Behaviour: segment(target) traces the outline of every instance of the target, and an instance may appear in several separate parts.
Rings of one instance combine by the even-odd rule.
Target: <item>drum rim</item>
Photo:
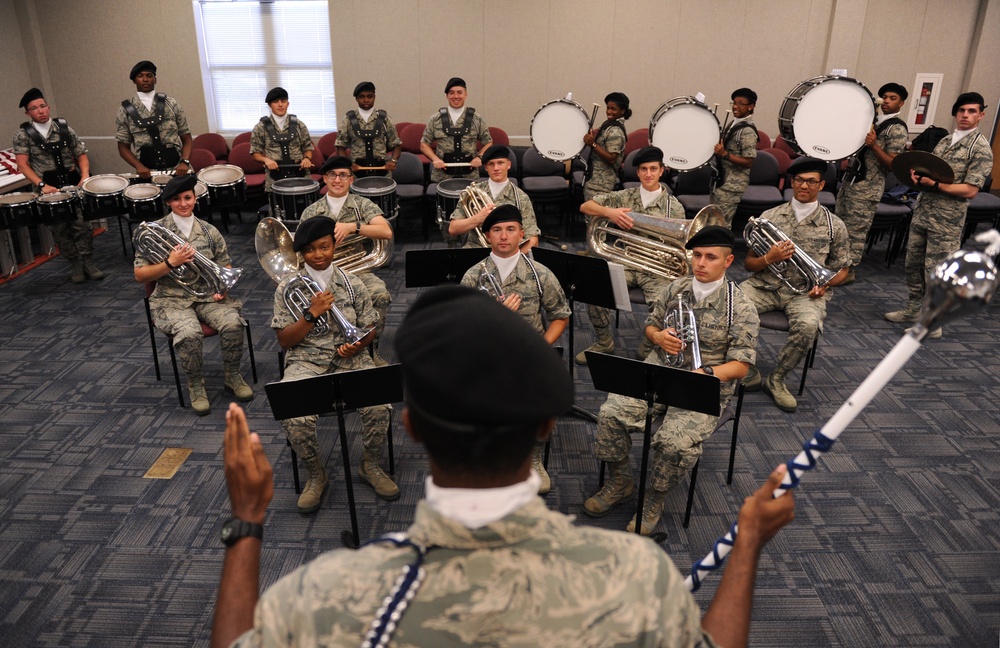
[[[377,197],[389,195],[397,192],[397,184],[395,180],[382,176],[370,176],[363,178],[358,178],[351,184],[350,189],[351,192],[364,197],[374,196]],[[382,183],[382,186],[368,187],[363,185],[371,184],[373,181],[377,183]]]
[[[230,164],[218,164],[205,167],[196,173],[196,179],[203,182],[209,187],[223,187],[238,184],[242,181],[245,182],[245,173],[243,169],[238,166]],[[231,181],[223,182],[210,182],[202,176],[213,169],[222,169],[233,170],[239,173],[237,178]]]
[[[36,200],[39,204],[50,204],[55,205],[72,202],[78,198],[75,195],[64,192],[56,192],[49,194],[44,194],[37,197]],[[64,198],[56,199],[57,196],[61,196]]]
[[[124,190],[123,193],[124,198],[134,200],[151,200],[161,196],[163,191],[161,187],[152,183],[142,183],[131,185]],[[154,194],[147,196],[142,196],[138,198],[129,195],[129,190],[142,191],[148,191],[149,188],[154,188],[157,190]]]
[[[21,205],[28,205],[37,202],[38,195],[30,192],[10,192],[12,193],[0,194],[0,205],[10,206],[15,207]],[[6,198],[14,197],[16,196],[25,196],[29,199],[19,202],[7,202],[3,200]]]
[[[786,94],[779,106],[778,115],[778,125],[779,135],[794,149],[801,154],[814,157],[827,162],[836,162],[850,157],[857,154],[865,148],[863,141],[857,149],[845,156],[834,156],[832,151],[825,152],[816,150],[814,143],[810,147],[814,152],[806,152],[805,142],[800,142],[795,132],[795,114],[808,92],[827,82],[836,81],[844,81],[852,83],[864,90],[872,100],[873,118],[877,117],[879,111],[875,101],[875,96],[863,82],[856,78],[842,75],[819,75],[799,82]],[[804,89],[799,95],[795,93]]]
[[[117,174],[97,174],[89,177],[81,182],[79,186],[80,190],[89,195],[94,196],[110,196],[117,195],[123,192],[126,187],[131,185],[127,179]],[[103,179],[114,179],[117,181],[126,183],[120,188],[113,191],[97,191],[87,188],[87,185],[94,185],[96,180]]]
[[[721,136],[722,127],[717,115],[703,102],[698,101],[693,95],[684,95],[670,99],[661,105],[650,119],[649,132],[649,141],[651,146],[658,146],[654,142],[656,127],[665,115],[669,114],[670,110],[680,106],[691,105],[699,108],[713,119],[718,133],[713,137],[711,151],[706,159],[701,163],[690,166],[674,166],[669,162],[678,162],[677,158],[673,157],[673,152],[668,152],[667,148],[660,146],[664,153],[664,163],[667,167],[681,171],[691,171],[701,168],[710,163],[714,154],[714,144]],[[672,105],[667,104],[681,99],[686,100]]]
[[[437,184],[437,193],[439,196],[443,196],[451,198],[458,198],[463,190],[465,189],[476,181],[468,178],[450,178],[443,180]],[[461,188],[456,191],[441,186],[449,182],[454,184],[460,182],[462,183]]]
[[[313,179],[304,177],[296,177],[292,178],[286,178],[272,182],[271,193],[276,194],[293,196],[319,192],[321,186],[319,182]],[[294,186],[284,185],[279,184],[290,180],[295,182]],[[309,181],[307,183],[302,181]]]
[[[549,101],[538,108],[532,118],[529,128],[529,138],[534,149],[544,158],[554,161],[563,162],[577,157],[586,146],[582,140],[582,135],[579,143],[579,147],[575,152],[569,153],[569,151],[559,151],[564,157],[554,157],[548,154],[550,151],[548,146],[545,151],[536,145],[535,138],[535,121],[545,108],[557,104],[563,104],[577,108],[584,118],[587,124],[590,125],[590,119],[582,105],[572,100],[562,98]],[[589,133],[589,128],[584,134]]]

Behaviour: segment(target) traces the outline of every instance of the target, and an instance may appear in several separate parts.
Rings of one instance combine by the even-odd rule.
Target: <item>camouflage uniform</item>
[[[919,197],[910,227],[905,266],[907,285],[909,289],[909,306],[918,310],[924,295],[926,274],[931,272],[947,255],[959,249],[967,213],[968,200],[932,191],[924,191]],[[962,138],[957,144],[952,145],[952,135],[945,136],[934,149],[934,154],[948,162],[954,171],[956,184],[963,183],[982,188],[986,178],[992,171],[993,157],[988,140],[976,130]]]
[[[680,295],[691,305],[697,324],[703,365],[713,367],[733,360],[750,364],[755,362],[759,320],[754,304],[733,283],[732,288],[732,325],[729,324],[729,281],[724,282],[715,292],[696,303],[691,289],[692,277],[683,277],[671,283],[656,301],[644,325],[662,328],[667,309]],[[683,479],[702,454],[702,444],[714,431],[719,417],[676,408],[669,411],[652,439],[652,456],[650,485],[655,491],[666,492]],[[596,457],[602,461],[617,463],[628,460],[632,433],[640,433],[643,429],[647,412],[646,401],[611,393],[599,411],[595,450]],[[721,382],[720,411],[727,405],[734,391],[734,382]],[[666,367],[666,353],[656,346],[644,361]],[[658,415],[664,407],[657,405],[654,410]]]
[[[721,165],[723,176],[723,183],[711,193],[710,202],[720,208],[724,214],[727,226],[731,225],[738,205],[749,183],[750,173],[751,168],[739,166],[727,160],[720,158],[716,162]],[[722,138],[727,152],[740,157],[754,159],[757,154],[758,135],[752,127],[742,127],[731,137],[732,130],[736,123],[732,123],[726,130]],[[747,117],[742,123],[753,124],[752,117]]]
[[[72,263],[81,257],[92,256],[94,248],[91,222],[78,218],[72,221],[49,225],[50,230],[63,258]],[[22,129],[18,129],[13,138],[13,150],[15,155],[27,155],[32,171],[44,180],[44,174],[56,171],[58,167],[51,153],[44,150]],[[77,169],[76,161],[78,157],[87,153],[87,148],[72,128],[68,128],[68,145],[61,148],[60,153],[64,168],[68,170]],[[53,143],[60,139],[60,128],[53,118],[46,142]]]
[[[281,164],[288,163],[283,161],[281,145],[270,137],[263,121],[258,121],[251,132],[250,149],[251,154],[259,153]],[[307,152],[312,151],[314,147],[307,126],[300,120],[296,119],[296,130],[288,144],[290,157],[293,162],[299,163]],[[280,173],[277,178],[272,178],[272,171],[265,168],[265,191],[270,193],[274,180],[288,177],[308,177],[308,170],[291,170],[279,169]],[[279,129],[275,123],[275,131],[279,134],[285,133],[291,124],[290,119],[293,115],[286,115],[285,128]]]
[[[365,140],[356,134],[351,126],[351,121],[345,116],[340,124],[335,144],[336,147],[350,149],[351,156],[356,164],[364,159],[366,151]],[[393,149],[402,144],[396,128],[387,114],[384,119],[384,136],[372,138],[373,157],[383,159],[388,159],[388,155]],[[372,111],[370,119],[366,121],[358,110],[354,110],[362,130],[368,131],[374,129],[377,121],[378,108]],[[386,172],[385,177],[391,177],[391,172]]]
[[[314,325],[304,340],[286,352],[283,382],[337,372],[374,368],[374,363],[367,350],[363,349],[350,358],[341,358],[336,349],[347,341],[331,316],[327,316],[331,330],[322,334]],[[333,294],[335,305],[348,321],[360,328],[365,328],[376,324],[378,317],[365,286],[357,277],[335,270],[327,289]],[[317,415],[281,420],[286,436],[299,458],[307,465],[318,456]],[[390,405],[379,405],[357,409],[361,419],[364,448],[377,456],[385,443],[390,417]],[[303,270],[281,282],[275,292],[271,329],[280,330],[298,321],[285,304],[283,297],[285,287],[294,276],[305,275],[307,271]],[[345,275],[350,283],[354,298],[344,282]]]
[[[201,377],[203,336],[201,321],[218,331],[224,365],[239,368],[243,351],[244,321],[240,314],[242,302],[227,295],[217,303],[211,296],[195,297],[174,280],[170,274],[157,280],[156,288],[150,297],[151,312],[156,328],[173,338],[173,344],[185,373],[190,381]],[[192,216],[194,223],[188,243],[209,259],[221,266],[228,266],[232,264],[224,238],[214,226]],[[172,213],[156,222],[183,238],[185,238],[176,225]],[[163,263],[148,259],[137,249],[133,267],[141,267]],[[206,286],[203,279],[197,286],[203,290]]]
[[[594,199],[597,195],[613,191],[619,180],[619,171],[623,162],[622,155],[626,142],[626,134],[623,120],[619,119],[622,128],[610,127],[601,132],[595,142],[607,151],[619,155],[615,165],[610,165],[595,153],[591,153],[590,159],[591,175],[584,184],[584,201]]]
[[[540,232],[531,200],[524,191],[509,181],[507,187],[496,197],[492,199],[495,205],[511,204],[517,207],[521,213],[525,239],[535,236],[540,236]],[[460,220],[470,218],[473,214],[468,213],[460,202],[450,216],[451,220]],[[490,247],[480,245],[476,237],[471,232],[458,238],[464,238],[463,247]],[[488,180],[473,184],[492,197]]]
[[[356,223],[359,219],[362,224],[369,224],[376,216],[384,216],[379,206],[369,199],[349,193],[340,214],[333,214],[330,205],[325,196],[307,207],[303,212],[301,217],[303,221],[316,216],[324,216],[330,218],[339,223]],[[377,332],[379,338],[385,326],[388,308],[391,302],[391,296],[384,281],[370,271],[350,273],[359,279],[364,284],[378,314]]]
[[[833,296],[829,289],[822,298],[811,298],[805,293],[798,295],[784,285],[768,267],[754,274],[740,286],[749,299],[755,304],[759,314],[775,310],[782,310],[788,319],[790,329],[788,339],[779,352],[773,375],[775,380],[782,379],[795,368],[811,347],[815,337],[822,328],[827,303]],[[827,211],[816,202],[816,209],[799,224],[789,202],[769,210],[761,215],[782,230],[796,246],[826,268],[837,272],[851,262],[849,238],[846,227],[840,219],[830,213],[827,221]],[[807,288],[799,275],[795,274],[792,283],[799,288]]]
[[[837,196],[835,212],[847,227],[850,239],[850,248],[853,266],[860,265],[867,237],[875,212],[885,190],[885,176],[887,171],[878,160],[872,150],[866,147],[863,153],[865,176],[840,187]],[[889,155],[897,154],[905,150],[908,134],[906,126],[894,122],[877,135],[878,146]]]
[[[531,326],[541,334],[546,330],[542,315],[549,321],[568,318],[570,314],[568,302],[560,284],[553,273],[543,265],[530,260],[522,253],[515,269],[501,284],[505,296],[516,292],[522,300],[519,312]],[[480,275],[484,272],[489,272],[499,281],[499,275],[496,264],[490,256],[469,269],[462,278],[461,284],[473,288],[479,288]]]
[[[185,113],[176,100],[167,96],[165,100],[163,121],[158,125],[160,140],[164,146],[175,148],[179,156],[182,155],[182,136],[190,133]],[[153,145],[153,141],[146,129],[141,127],[128,117],[125,108],[120,106],[116,118],[116,141],[130,146],[138,157],[141,147]],[[141,118],[149,118],[154,116],[156,105],[154,100],[153,110],[147,109],[137,95],[133,95],[129,100],[136,110]]]
[[[435,146],[436,155],[443,159],[444,154],[454,152],[454,139],[445,132],[440,112],[436,112],[430,119],[423,133],[421,141],[429,145]],[[474,157],[478,154],[478,150],[492,140],[491,135],[485,122],[477,111],[473,117],[473,123],[467,135],[462,138],[461,152]],[[448,178],[463,177],[479,179],[479,169],[474,168],[465,174],[450,175],[443,170],[437,169],[431,166],[430,182],[440,182]],[[464,125],[467,112],[463,112],[462,116],[452,126],[457,128]]]
[[[389,645],[399,648],[422,646],[665,646],[710,647],[716,644],[700,627],[701,617],[698,605],[685,586],[684,579],[665,552],[652,543],[629,534],[573,525],[573,518],[547,509],[538,497],[501,520],[472,531],[432,510],[424,501],[418,504],[414,523],[408,531],[409,540],[428,549],[422,568],[427,574],[399,622]],[[404,567],[414,562],[416,550],[377,542],[355,551],[331,551],[284,577],[264,593],[255,610],[254,627],[236,641],[236,646],[359,646]]]

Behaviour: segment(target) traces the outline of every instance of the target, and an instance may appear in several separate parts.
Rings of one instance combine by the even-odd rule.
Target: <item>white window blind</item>
[[[289,91],[289,112],[297,115],[308,127],[311,133],[320,134],[337,130],[330,39],[328,2],[313,0],[276,0],[272,2],[197,0],[194,7],[199,28],[199,42],[209,113],[214,131],[238,133],[251,130],[260,117],[269,113],[263,98],[271,87],[280,86]]]

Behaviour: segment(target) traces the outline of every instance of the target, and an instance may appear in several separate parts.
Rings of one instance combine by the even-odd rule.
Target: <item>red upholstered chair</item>
[[[768,148],[766,149],[757,149],[760,151],[765,151],[773,156],[778,162],[779,172],[783,177],[785,174],[792,161],[788,154],[784,150],[775,148]]]
[[[773,142],[773,147],[786,153],[793,162],[800,154],[796,151],[779,135]]]
[[[311,178],[318,181],[322,186],[323,184],[322,175],[318,173],[320,168],[328,157],[322,149],[318,146],[312,151],[312,160],[313,164],[312,173],[310,174]]]
[[[245,175],[248,197],[253,196],[262,197],[264,192],[265,170],[263,164],[254,159],[250,153],[250,142],[246,141],[234,146],[230,152],[229,163],[242,169]]]
[[[204,133],[195,137],[193,141],[193,150],[202,149],[210,151],[219,163],[227,162],[230,149],[225,139],[222,135],[215,133]]]
[[[510,145],[509,138],[506,132],[497,127],[488,127],[493,144],[508,146]]]
[[[336,141],[338,134],[335,130],[334,132],[323,135],[316,144],[316,148],[320,150],[324,158],[325,159],[336,155]]]
[[[197,172],[204,168],[225,162],[225,160],[218,160],[212,152],[206,149],[194,148],[191,153],[190,158],[194,171]]]
[[[235,148],[236,146],[245,142],[248,143],[250,142],[252,136],[251,132],[245,132],[241,133],[235,137],[232,144],[232,148]]]
[[[628,133],[627,137],[627,141],[623,152],[625,156],[634,151],[650,145],[649,134],[649,128],[641,128]]]
[[[770,136],[762,130],[758,130],[758,136],[759,140],[757,146],[758,149],[768,149],[772,147],[772,144]]]

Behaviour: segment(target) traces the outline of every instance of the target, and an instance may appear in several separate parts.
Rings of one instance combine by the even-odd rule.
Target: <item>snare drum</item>
[[[164,216],[165,212],[161,188],[158,184],[144,183],[131,185],[123,191],[123,201],[129,216],[129,220],[135,222],[158,220]]]
[[[203,168],[197,175],[198,179],[207,186],[211,203],[214,207],[221,208],[236,207],[246,202],[246,183],[244,171],[238,166],[224,164],[226,165],[215,165]]]
[[[397,183],[392,178],[372,176],[356,179],[352,184],[349,190],[353,193],[366,198],[377,204],[382,211],[386,220],[395,217],[398,213],[397,195],[396,191]]]
[[[151,180],[152,184],[161,188],[161,190],[173,179],[174,175],[164,174],[159,174],[151,176]]]
[[[38,223],[38,214],[35,194],[27,192],[15,192],[0,195],[0,226],[4,229],[15,229]]]
[[[714,155],[716,146],[721,140],[721,126],[714,112],[693,96],[680,96],[672,99],[660,106],[651,118],[649,132],[651,145],[660,148],[664,153],[664,163],[668,168],[676,170],[691,170],[699,168],[709,163]]]
[[[129,186],[129,180],[119,175],[111,174],[104,174],[89,177],[80,184],[85,218],[92,220],[119,215],[123,210],[121,199],[124,189]]]
[[[272,185],[269,201],[271,216],[280,220],[299,220],[306,207],[315,202],[319,199],[320,184],[310,178],[288,178],[276,181]]]
[[[530,136],[533,147],[543,156],[548,159],[561,162],[578,156],[585,146],[583,138],[591,129],[591,121],[583,107],[571,100],[559,99],[547,103],[541,106],[532,119],[530,127]]]
[[[462,191],[474,182],[472,179],[464,178],[454,178],[444,180],[436,185],[437,198],[437,216],[438,222],[446,233],[451,213],[457,208],[459,201],[459,197]]]
[[[781,137],[800,153],[826,161],[836,161],[849,157],[862,149],[876,116],[876,106],[874,98],[866,86],[853,78],[838,76],[819,76],[801,82],[785,98],[780,108],[778,121]]]
[[[42,223],[46,225],[55,225],[76,220],[79,203],[79,199],[75,191],[61,191],[55,193],[39,195],[36,202],[38,210]]]

